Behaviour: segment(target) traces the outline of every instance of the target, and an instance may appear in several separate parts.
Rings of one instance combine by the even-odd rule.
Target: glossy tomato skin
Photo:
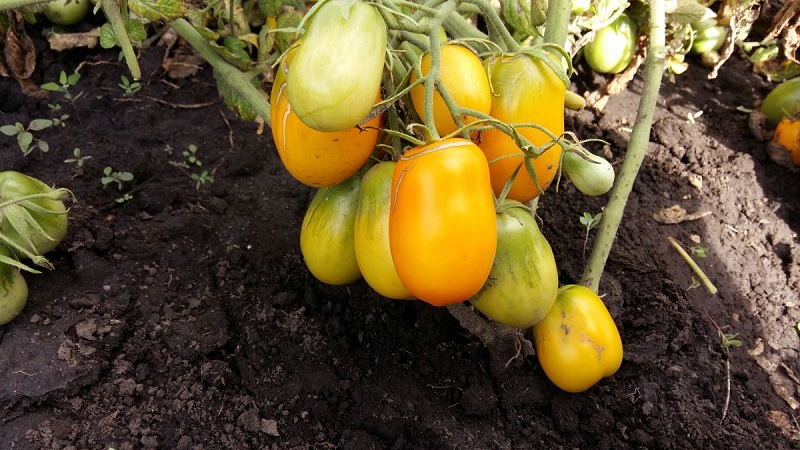
[[[66,233],[68,220],[66,207],[62,201],[42,198],[38,198],[7,207],[25,209],[40,227],[41,231],[29,225],[22,230],[15,229],[7,218],[3,219],[0,223],[0,232],[17,244],[35,255],[42,255],[53,250],[61,241]],[[52,189],[44,183],[36,179],[15,171],[0,172],[0,203],[30,195],[52,193]]]
[[[489,318],[499,323],[516,328],[528,328],[542,320],[550,310],[555,300],[558,288],[558,273],[554,255],[549,244],[541,232],[531,212],[518,202],[508,199],[497,214],[497,250],[494,263],[488,279],[477,295],[471,301],[472,305]]]
[[[52,23],[63,26],[71,26],[77,24],[83,20],[91,9],[92,3],[90,0],[55,0],[46,4],[43,13]]]
[[[759,109],[767,116],[768,120],[774,127],[785,118],[796,118],[800,117],[800,76],[784,81],[774,88],[765,98]]]
[[[597,31],[594,39],[584,47],[584,55],[589,66],[598,73],[615,74],[622,72],[630,63],[635,53],[636,47],[636,24],[627,14],[622,14],[611,24]]]
[[[490,116],[509,124],[538,123],[557,137],[564,132],[564,99],[567,87],[544,62],[526,55],[505,55],[487,60],[487,67],[494,94]],[[481,132],[478,145],[483,151],[490,166],[492,188],[498,197],[514,172],[523,162],[522,152],[511,137],[499,130],[492,129]],[[532,161],[539,186],[543,191],[550,185],[557,172],[563,149],[558,145],[554,145]],[[507,197],[524,203],[538,196],[540,191],[523,164],[516,177]],[[517,130],[534,145],[543,145],[552,139],[543,131],[529,127],[522,127]]]
[[[613,375],[620,367],[623,355],[622,342],[616,325],[601,299],[589,288],[577,285],[565,285],[560,288],[554,305],[546,317],[532,328],[536,352],[541,366],[548,378],[557,386],[566,392],[577,393],[585,391],[602,379]]]
[[[613,186],[615,178],[615,173],[611,164],[606,160],[589,152],[584,152],[585,158],[571,151],[565,153],[563,157],[562,166],[563,170],[578,190],[586,195],[593,196],[598,196],[607,193]]]
[[[354,227],[360,187],[360,177],[355,175],[341,183],[318,190],[311,201],[302,223],[300,237],[301,251],[309,271],[319,280],[327,284],[336,285],[348,284],[361,278],[355,252],[354,239]]]
[[[778,125],[772,139],[772,141],[786,149],[790,157],[793,167],[800,167],[800,121],[788,119],[783,119]]]
[[[449,95],[457,105],[487,114],[490,112],[492,97],[487,74],[480,58],[468,48],[457,44],[446,44],[440,47],[440,78]],[[454,120],[442,97],[438,92],[434,92],[433,105],[434,122],[439,135],[444,136],[454,132],[458,129]],[[417,85],[410,93],[413,105],[418,115],[425,121],[424,108],[424,102],[425,90],[423,85]],[[431,54],[427,52],[422,55],[420,63],[421,74],[425,75],[430,71],[431,61]],[[470,116],[463,116],[462,121],[467,124],[477,119]],[[412,71],[411,82],[418,80],[416,73]]]
[[[401,282],[415,297],[437,306],[463,302],[476,294],[488,277],[497,247],[497,226],[487,164],[480,150],[469,140],[454,138],[439,141],[411,149],[400,158],[393,172],[389,229],[391,254]]]
[[[380,14],[375,7],[363,1],[347,2],[343,0],[330,0],[321,6],[313,16],[292,63],[286,82],[287,98],[297,116],[308,126],[316,130],[329,132],[346,130],[354,127],[366,118],[380,92],[381,80],[387,41],[387,28]]]
[[[376,292],[385,297],[393,299],[410,299],[414,297],[400,280],[392,259],[389,241],[389,218],[391,195],[391,184],[396,163],[392,161],[387,161],[376,164],[363,175],[355,222],[355,250],[359,267],[365,280]]]
[[[717,20],[712,18],[691,24],[692,28],[695,32],[695,36],[693,42],[691,50],[693,54],[702,54],[711,51],[715,51],[719,49],[725,41],[727,34],[727,28],[716,24]]]
[[[270,98],[271,120],[270,124],[272,135],[282,163],[293,177],[306,185],[319,188],[333,185],[342,182],[363,167],[376,145],[380,136],[381,116],[377,115],[354,127],[343,131],[329,132],[318,131],[304,124],[291,107],[286,94],[287,60],[293,61],[294,51],[290,50],[285,61],[280,65],[277,71]]]
[[[18,269],[4,263],[0,263],[0,325],[4,325],[14,319],[23,309],[27,301],[28,295],[28,288],[24,278]],[[13,257],[8,248],[0,245],[0,254],[6,257]]]

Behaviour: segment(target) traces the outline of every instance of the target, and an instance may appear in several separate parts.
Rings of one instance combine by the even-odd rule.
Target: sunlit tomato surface
[[[380,135],[381,115],[376,116],[355,127],[345,131],[329,132],[318,131],[305,125],[293,111],[287,99],[285,82],[289,66],[293,61],[294,51],[290,50],[285,61],[278,68],[272,90],[270,101],[272,135],[282,162],[291,175],[300,182],[313,187],[324,187],[342,182],[363,167],[376,145]]]
[[[565,285],[560,288],[554,305],[546,317],[532,328],[536,352],[541,366],[548,378],[557,386],[567,392],[576,393],[585,391],[602,379],[613,375],[620,367],[623,355],[623,348],[618,329],[600,297],[587,287],[576,285]]]
[[[322,5],[311,18],[287,77],[287,97],[295,113],[307,126],[320,131],[342,131],[352,128],[363,121],[372,108],[375,100],[379,95],[387,41],[387,28],[377,8],[368,2],[358,1],[330,0]]]
[[[585,151],[582,156],[570,151],[563,155],[562,166],[563,170],[578,190],[584,194],[592,196],[602,195],[608,192],[613,186],[615,178],[615,173],[612,165],[606,160],[601,157]]]
[[[485,282],[491,269],[497,245],[497,229],[494,204],[486,161],[481,152],[471,141],[456,138],[443,140],[411,149],[402,156],[395,167],[392,184],[389,230],[391,254],[401,282],[416,297],[434,305],[441,306],[465,301],[476,293]]]
[[[43,13],[48,19],[55,24],[65,26],[69,26],[77,24],[83,20],[91,9],[92,3],[90,0],[55,0],[46,4]]]
[[[788,119],[783,119],[778,125],[772,140],[786,149],[790,157],[792,164],[796,167],[800,167],[800,121]]]
[[[715,51],[719,49],[725,41],[727,34],[727,28],[722,26],[718,25],[716,19],[711,18],[700,22],[694,23],[691,26],[695,33],[691,51],[696,54],[702,54],[711,51]]]
[[[488,60],[487,65],[494,94],[490,113],[492,117],[509,124],[538,123],[558,138],[564,131],[564,101],[566,86],[543,61],[524,55],[504,55]],[[491,180],[495,194],[499,195],[514,172],[523,162],[522,152],[511,137],[499,130],[492,129],[481,132],[479,144],[490,164]],[[539,187],[543,190],[550,185],[557,172],[562,150],[560,146],[554,145],[532,161]],[[527,202],[541,193],[523,164],[517,175],[507,197],[522,202]],[[552,139],[544,131],[530,127],[522,127],[517,130],[535,145],[543,145]]]
[[[66,234],[68,221],[67,209],[62,201],[43,198],[29,200],[6,207],[5,216],[0,223],[0,232],[17,245],[36,255],[42,255],[52,250],[59,244]],[[14,200],[29,195],[50,193],[54,191],[47,185],[39,180],[15,171],[2,171],[0,175],[0,203]],[[19,221],[13,226],[9,217],[11,208],[18,209],[31,219],[31,222]]]
[[[355,250],[359,267],[366,282],[378,293],[388,298],[397,299],[407,299],[414,298],[400,280],[392,259],[389,241],[389,218],[392,177],[396,163],[392,161],[384,161],[370,168],[363,176],[355,222]]]
[[[596,72],[610,74],[616,74],[623,71],[630,63],[635,53],[636,47],[636,24],[627,14],[622,14],[611,24],[597,31],[594,39],[584,47],[584,55],[589,66]]]
[[[800,118],[800,76],[784,81],[774,88],[765,98],[759,109],[765,114],[772,125],[776,125],[785,118]]]
[[[341,285],[351,283],[361,277],[355,253],[354,240],[355,217],[357,209],[360,185],[360,177],[355,175],[341,183],[320,189],[315,194],[302,222],[300,237],[301,251],[308,269],[319,280],[330,285]]]
[[[550,310],[555,300],[558,288],[558,273],[555,259],[551,247],[539,229],[531,211],[518,202],[508,199],[497,214],[498,234],[497,250],[494,263],[488,279],[478,294],[471,302],[473,306],[494,321],[516,328],[526,328],[540,322]]]
[[[442,83],[455,104],[461,107],[472,109],[486,114],[490,112],[492,97],[487,74],[481,59],[468,48],[458,44],[447,44],[440,47],[440,78]],[[457,126],[441,95],[436,91],[433,98],[433,113],[435,126],[441,136],[447,135],[457,130]],[[419,116],[425,121],[424,108],[425,89],[423,85],[419,85],[411,90],[411,96],[414,107]],[[427,75],[431,66],[431,54],[427,52],[421,57],[420,68],[422,75]],[[463,116],[462,121],[466,124],[476,119],[470,116]],[[412,82],[419,78],[412,72]]]
[[[25,280],[18,269],[5,263],[0,263],[0,325],[4,325],[14,319],[23,309],[27,301],[28,295],[28,288]],[[0,255],[10,258],[12,253],[4,246],[0,244]]]

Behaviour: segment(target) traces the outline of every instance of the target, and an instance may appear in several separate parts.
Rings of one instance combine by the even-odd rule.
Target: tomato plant
[[[15,249],[17,253],[29,253],[33,255],[42,255],[52,250],[59,244],[66,234],[68,221],[66,208],[62,200],[66,194],[61,190],[55,191],[39,180],[15,171],[0,172],[0,208],[4,212],[0,218],[0,235],[5,243]]]
[[[564,132],[564,100],[566,89],[564,84],[542,60],[521,54],[517,55],[504,55],[490,59],[486,62],[493,93],[490,116],[507,124],[537,123],[557,137]],[[526,202],[534,198],[550,185],[557,172],[562,152],[560,145],[552,145],[540,155],[531,161],[537,182],[533,179],[523,163],[524,159],[522,151],[510,136],[498,129],[491,129],[481,132],[479,144],[490,164],[491,182],[495,194],[499,195],[516,169],[522,165],[506,198]],[[552,138],[541,130],[530,127],[520,127],[517,131],[534,145],[545,146]]]
[[[374,6],[362,1],[331,0],[321,5],[312,18],[299,46],[286,81],[287,98],[297,116],[308,126],[319,131],[340,131],[350,129],[364,120],[372,108],[376,99],[379,95],[387,41],[387,28],[381,16]]]
[[[777,125],[783,118],[796,118],[800,112],[800,76],[783,82],[774,88],[765,98],[760,108],[772,125]]]
[[[786,149],[789,154],[793,166],[800,167],[800,120],[783,119],[778,125],[774,135],[772,141]]]
[[[606,160],[589,152],[583,152],[579,154],[573,151],[569,151],[564,154],[562,162],[562,168],[577,189],[584,194],[592,196],[602,195],[608,192],[613,186],[615,175],[612,165]]]
[[[381,116],[377,115],[354,127],[343,131],[327,132],[315,130],[302,122],[292,108],[287,98],[285,81],[287,76],[288,63],[294,52],[290,51],[277,71],[270,99],[271,123],[271,131],[280,159],[290,174],[299,181],[307,185],[318,188],[340,183],[358,171],[365,164],[376,145],[380,136]]]
[[[333,285],[341,285],[350,283],[360,278],[361,274],[356,258],[354,242],[354,227],[360,188],[360,176],[356,174],[339,184],[319,189],[314,196],[306,212],[301,226],[300,239],[301,251],[309,271],[322,282]]]
[[[473,296],[485,282],[491,269],[497,245],[497,230],[494,201],[492,194],[487,163],[480,149],[467,139],[452,138],[416,147],[406,152],[399,160],[393,172],[389,226],[389,237],[391,254],[401,282],[415,297],[438,306],[462,302]]]
[[[63,26],[69,26],[77,24],[83,20],[91,9],[92,3],[90,0],[55,0],[47,3],[43,11],[46,18],[55,24]]]
[[[520,203],[512,200],[507,200],[499,209],[497,216],[497,249],[494,263],[487,281],[475,298],[471,300],[473,306],[494,321],[516,328],[527,328],[541,321],[551,308],[555,300],[558,288],[558,273],[554,255],[549,244],[541,232],[531,212]]]
[[[634,55],[636,48],[636,26],[633,20],[626,14],[621,14],[613,23],[596,31],[595,38],[584,47],[584,57],[591,68],[598,73],[616,74],[622,71],[628,66]]]
[[[470,49],[464,46],[456,44],[447,44],[440,47],[440,76],[441,82],[456,105],[487,114],[491,111],[492,94],[487,74],[480,58]],[[454,132],[458,129],[449,109],[440,94],[436,92],[433,98],[433,111],[435,127],[440,135],[447,135]],[[423,121],[425,120],[424,107],[425,87],[421,84],[411,90],[411,97],[414,108]],[[419,64],[422,75],[426,75],[430,72],[431,62],[430,52],[426,52],[422,57]],[[466,125],[476,119],[466,115],[460,118]],[[419,79],[416,73],[412,72],[411,81]]]
[[[6,324],[15,318],[23,309],[27,301],[28,295],[28,288],[26,282],[19,269],[7,264],[0,262],[0,325]],[[6,247],[0,244],[0,257],[12,258],[10,250]]]
[[[392,259],[389,241],[389,219],[392,177],[397,163],[391,161],[384,161],[370,168],[363,176],[355,221],[355,251],[359,267],[366,282],[378,293],[386,297],[394,299],[409,299],[414,297],[400,280]]]
[[[587,287],[578,285],[565,285],[559,289],[554,305],[543,320],[533,326],[533,335],[536,352],[541,366],[548,378],[557,386],[567,392],[576,393],[585,391],[602,379],[613,375],[621,365],[623,354],[622,342],[617,328],[611,316],[600,297]]]

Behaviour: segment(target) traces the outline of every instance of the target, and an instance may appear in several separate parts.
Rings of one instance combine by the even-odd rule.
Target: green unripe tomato
[[[4,263],[0,263],[0,325],[4,325],[14,319],[23,309],[27,301],[28,295],[28,288],[25,280],[18,269],[9,265]],[[7,247],[0,245],[0,255],[7,257],[11,257],[11,253]]]
[[[636,26],[633,20],[626,14],[622,14],[611,24],[597,31],[594,39],[584,47],[584,55],[589,66],[597,73],[616,74],[624,70],[632,60],[636,49]]]
[[[717,51],[722,45],[726,39],[727,31],[725,27],[717,25],[716,19],[708,19],[690,25],[696,32],[691,51],[695,54],[703,54],[710,51]]]
[[[775,126],[784,118],[797,117],[800,110],[800,77],[796,77],[783,82],[773,89],[765,98],[760,108],[767,118],[771,125]]]
[[[86,16],[90,10],[92,4],[90,0],[54,0],[47,4],[43,13],[47,19],[55,24],[63,26],[72,26],[82,21]]]
[[[588,152],[584,152],[585,158],[571,151],[564,153],[562,164],[562,168],[572,182],[579,191],[587,195],[594,196],[602,195],[608,192],[613,185],[615,178],[615,174],[612,165],[606,160],[598,156]]]

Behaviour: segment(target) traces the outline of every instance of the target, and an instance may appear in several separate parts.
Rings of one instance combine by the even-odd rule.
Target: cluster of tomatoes
[[[309,271],[320,281],[337,286],[363,278],[378,293],[391,299],[418,299],[440,307],[468,301],[488,318],[509,326],[532,329],[543,370],[562,389],[579,393],[616,371],[622,361],[622,344],[615,324],[599,297],[587,287],[559,285],[555,257],[527,204],[551,185],[564,158],[564,170],[587,193],[600,196],[612,186],[614,174],[609,163],[587,152],[571,151],[573,146],[563,139],[565,83],[554,71],[553,54],[541,58],[525,52],[492,54],[483,58],[463,43],[429,41],[432,47],[418,53],[417,61],[397,85],[386,86],[387,27],[374,4],[329,0],[316,10],[300,42],[282,57],[271,92],[271,130],[280,158],[290,174],[302,183],[318,188],[301,224],[300,247]],[[401,92],[388,101],[380,99],[389,92]],[[409,145],[394,146],[401,139]]]
[[[2,171],[0,175],[0,325],[10,322],[22,311],[28,299],[28,287],[20,269],[35,273],[39,272],[19,261],[28,259],[38,266],[49,267],[49,262],[42,256],[56,247],[67,233],[67,212],[63,201],[70,193],[63,189],[54,190],[39,180],[14,171]]]

